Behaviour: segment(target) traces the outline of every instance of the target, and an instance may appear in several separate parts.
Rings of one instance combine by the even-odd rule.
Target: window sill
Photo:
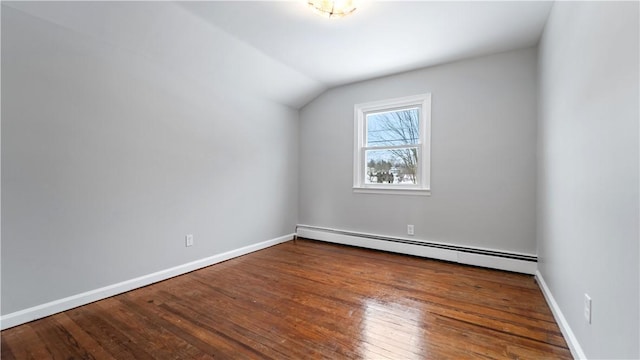
[[[400,188],[378,187],[353,187],[353,193],[359,193],[380,194],[397,195],[430,196],[431,194],[430,189],[408,188]]]

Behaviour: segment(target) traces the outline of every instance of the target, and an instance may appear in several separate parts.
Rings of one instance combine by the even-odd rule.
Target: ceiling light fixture
[[[356,10],[356,7],[353,0],[308,0],[308,5],[318,14],[325,17],[332,18],[340,18],[348,15],[352,13]]]

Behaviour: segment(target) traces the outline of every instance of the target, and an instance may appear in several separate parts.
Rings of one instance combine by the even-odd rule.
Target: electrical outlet
[[[409,224],[408,226],[407,224],[407,234],[413,236],[414,234],[414,225]]]
[[[588,324],[591,324],[592,301],[589,295],[585,293],[584,296],[584,317]]]
[[[194,242],[193,235],[191,234],[187,234],[185,237],[185,246],[188,247],[193,246]]]

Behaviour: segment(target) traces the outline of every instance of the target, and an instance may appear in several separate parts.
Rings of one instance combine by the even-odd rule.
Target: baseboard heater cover
[[[416,240],[335,229],[305,225],[297,225],[295,234],[299,237],[361,247],[400,253],[460,263],[465,264],[534,275],[537,269],[537,256],[533,255],[461,246],[443,243]]]

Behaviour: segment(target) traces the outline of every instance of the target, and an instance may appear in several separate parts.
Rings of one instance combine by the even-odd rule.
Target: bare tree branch
[[[375,130],[369,131],[368,138],[368,142],[381,146],[392,146],[418,144],[419,140],[419,118],[417,109],[407,109],[398,111],[376,114],[375,121]],[[412,182],[416,183],[416,176],[418,160],[417,148],[413,148],[393,149],[388,151],[402,162],[393,166],[399,167],[403,175],[408,175]]]

